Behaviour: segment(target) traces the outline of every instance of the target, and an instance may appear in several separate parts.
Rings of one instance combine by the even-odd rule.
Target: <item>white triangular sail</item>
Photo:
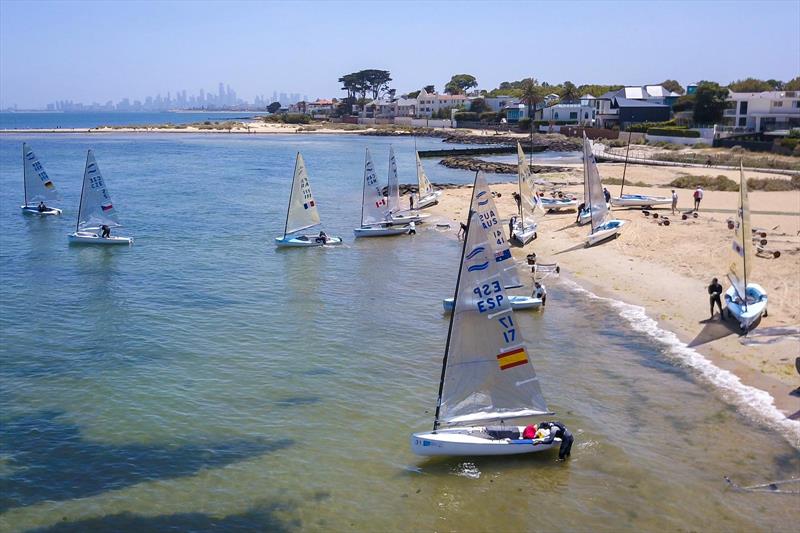
[[[365,166],[362,199],[362,226],[380,224],[385,222],[387,214],[387,201],[383,194],[379,185],[374,165],[369,149],[367,147],[365,158]]]
[[[509,243],[504,234],[504,226],[500,221],[492,194],[484,175],[483,171],[479,171],[476,176],[471,205],[472,209],[476,211],[483,229],[488,232],[496,261],[501,271],[505,289],[521,287],[516,261],[512,255]]]
[[[77,225],[78,230],[88,230],[97,229],[104,225],[111,227],[116,227],[121,225],[97,163],[92,150],[88,150],[87,157]]]
[[[392,147],[390,145],[389,158],[388,183],[387,194],[388,209],[390,213],[394,213],[400,210],[399,182],[396,158]]]
[[[588,138],[584,136],[584,159],[586,167],[588,192],[588,198],[585,200],[586,208],[591,210],[592,233],[597,227],[602,226],[608,213],[608,209],[603,191],[599,172],[592,149],[591,142]]]
[[[584,137],[584,143],[583,150],[584,154],[583,161],[584,165],[583,166],[583,198],[584,208],[588,210],[590,202],[589,181],[589,173],[588,171],[589,161],[587,153],[587,147],[586,142],[588,139]],[[591,147],[588,148],[591,150]]]
[[[302,155],[298,151],[297,155],[284,234],[294,233],[314,226],[321,223],[315,200],[313,197],[308,177],[308,175]]]
[[[437,424],[461,425],[484,421],[539,415],[547,413],[547,409],[535,371],[529,359],[521,331],[515,320],[490,243],[490,233],[482,227],[477,212],[471,211],[457,286],[455,308],[451,318],[449,342],[444,360],[443,378],[437,413]]]
[[[746,303],[746,291],[747,279],[750,275],[754,258],[754,254],[747,187],[747,183],[743,173],[743,169],[740,165],[740,199],[735,226],[735,233],[732,244],[730,262],[727,276],[739,297]]]
[[[25,205],[36,205],[40,202],[46,203],[59,200],[60,196],[56,189],[54,184],[47,174],[44,168],[30,147],[25,143],[23,143],[23,166],[25,198]]]
[[[433,193],[434,191],[432,184],[426,174],[418,152],[416,152],[416,163],[418,183],[418,198],[423,198]]]
[[[526,161],[524,153],[518,141],[518,174],[520,201],[520,216],[525,226],[530,226],[534,224],[534,211],[539,201],[538,196],[534,197],[536,188],[531,175],[530,167]]]

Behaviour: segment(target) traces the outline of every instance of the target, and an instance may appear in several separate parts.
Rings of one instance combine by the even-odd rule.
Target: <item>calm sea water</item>
[[[0,129],[20,129],[93,128],[101,126],[147,125],[172,124],[187,124],[206,121],[242,120],[258,115],[258,113],[242,111],[232,112],[201,112],[90,112],[80,113],[76,112],[64,113],[40,112],[0,112]]]
[[[409,453],[409,433],[430,427],[447,327],[440,300],[452,292],[460,249],[452,233],[424,227],[416,236],[354,241],[351,230],[359,221],[364,146],[371,146],[381,176],[386,171],[389,142],[396,147],[402,182],[414,179],[413,140],[344,136],[146,136],[0,136],[0,530],[111,531],[264,529],[271,530],[532,530],[544,522],[569,530],[789,530],[798,518],[797,497],[733,492],[725,488],[724,474],[745,485],[798,475],[798,451],[774,423],[741,405],[665,341],[656,338],[630,308],[591,296],[566,280],[550,283],[550,303],[542,313],[518,314],[550,407],[577,435],[571,461],[558,463],[554,454],[498,459],[421,459]],[[66,238],[75,221],[86,148],[93,148],[125,228],[137,240],[130,249],[69,248]],[[327,232],[344,236],[347,245],[329,249],[276,251],[272,239],[281,233],[296,150],[303,153]],[[43,219],[21,215],[21,141],[29,141],[63,195],[63,217]],[[432,181],[471,181],[470,174],[428,164]],[[438,140],[418,139],[420,149],[438,146]]]

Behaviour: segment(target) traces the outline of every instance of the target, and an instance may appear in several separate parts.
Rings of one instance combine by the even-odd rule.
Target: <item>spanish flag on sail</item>
[[[511,368],[528,363],[527,354],[524,346],[517,349],[497,355],[497,359],[501,370],[505,370]]]

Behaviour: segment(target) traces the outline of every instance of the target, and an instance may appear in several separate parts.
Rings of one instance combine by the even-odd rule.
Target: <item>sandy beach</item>
[[[767,229],[768,248],[782,251],[778,259],[758,256],[752,272],[753,279],[769,291],[769,315],[746,337],[737,335],[734,324],[720,322],[719,315],[709,321],[709,305],[706,287],[715,276],[727,287],[726,271],[732,233],[726,225],[737,209],[738,193],[707,191],[698,217],[681,220],[680,214],[672,216],[669,209],[655,210],[670,219],[670,226],[659,225],[657,219],[643,216],[642,211],[614,208],[614,217],[630,221],[619,239],[590,248],[583,247],[588,228],[575,225],[575,212],[553,213],[538,216],[539,237],[524,248],[513,249],[519,260],[534,250],[540,262],[559,262],[564,275],[597,294],[644,307],[648,316],[723,369],[733,372],[743,383],[768,392],[773,396],[776,407],[788,416],[798,417],[800,398],[790,394],[800,383],[793,361],[800,352],[800,206],[800,191],[782,192],[750,192],[753,227]],[[667,168],[628,165],[626,179],[656,185],[667,183],[681,173],[708,174],[706,169]],[[472,187],[445,190],[439,205],[429,210],[454,222],[463,220],[468,209]],[[496,201],[504,221],[516,210],[511,194],[518,187],[514,182],[491,186],[500,196]],[[536,176],[541,179],[572,184],[561,189],[582,196],[580,170],[574,173]],[[626,187],[624,192],[669,195],[668,187]],[[600,164],[602,178],[621,177],[622,164]],[[688,211],[692,205],[691,190],[678,190],[680,211]],[[738,180],[738,172],[716,170],[712,171]],[[619,194],[619,185],[608,186],[614,195]],[[779,177],[752,173],[746,177]],[[568,305],[567,301],[551,305]]]

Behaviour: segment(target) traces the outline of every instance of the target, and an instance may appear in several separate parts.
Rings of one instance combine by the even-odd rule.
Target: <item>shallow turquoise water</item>
[[[530,529],[543,513],[568,529],[620,530],[709,529],[787,530],[798,517],[795,497],[730,493],[721,478],[727,473],[743,484],[789,478],[800,470],[797,449],[763,422],[743,414],[651,337],[632,330],[609,304],[591,299],[566,283],[551,282],[547,310],[519,316],[549,405],[577,434],[571,461],[556,463],[554,454],[522,458],[426,461],[410,454],[408,434],[430,427],[448,321],[440,313],[442,297],[452,292],[460,248],[450,232],[423,229],[414,237],[353,241],[352,229],[359,221],[364,146],[370,146],[381,176],[385,176],[389,143],[397,152],[401,181],[414,180],[413,140],[354,136],[119,135],[6,136],[0,140],[0,529],[115,530],[267,528],[277,530],[441,530]],[[125,228],[137,240],[132,248],[99,249],[67,247],[66,234],[73,229],[86,148],[93,147]],[[326,230],[345,237],[346,246],[321,250],[275,250],[271,241],[281,233],[296,150],[303,153]],[[21,140],[29,141],[63,195],[64,217],[45,219],[21,216]],[[432,181],[470,182],[471,175],[425,162]],[[437,139],[417,139],[420,150],[440,145]]]

